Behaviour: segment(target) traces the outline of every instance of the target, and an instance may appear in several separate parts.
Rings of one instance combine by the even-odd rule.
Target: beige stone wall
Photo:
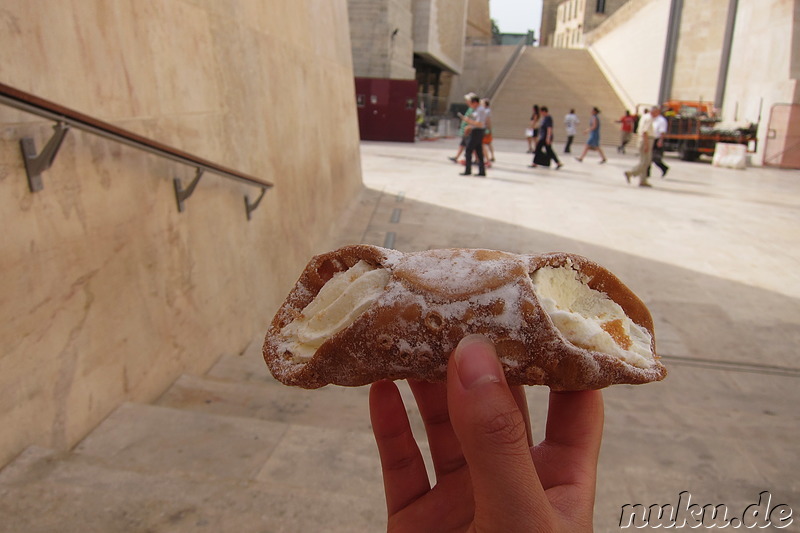
[[[60,448],[71,446],[123,400],[152,400],[183,372],[204,372],[221,354],[238,352],[264,332],[275,310],[311,254],[326,246],[326,237],[340,212],[361,187],[358,138],[346,0],[241,0],[222,3],[199,0],[77,0],[57,2],[6,1],[0,13],[0,81],[178,148],[275,183],[249,223],[245,217],[243,195],[255,196],[259,190],[206,173],[182,214],[176,208],[171,178],[192,179],[193,169],[75,130],[70,132],[52,168],[44,173],[44,191],[29,193],[18,145],[20,137],[32,136],[40,148],[52,132],[52,123],[0,105],[0,221],[4,228],[0,260],[0,466],[29,444]]]
[[[480,96],[485,96],[487,91],[508,61],[513,53],[517,49],[517,45],[496,45],[492,46],[465,46],[465,68],[461,75],[453,78],[449,93],[449,101],[453,103],[463,103],[463,96],[469,92],[474,92]]]
[[[566,0],[559,4],[557,12],[557,22],[554,37],[553,46],[560,48],[582,48],[584,45],[583,35],[586,16],[586,0]]]
[[[623,6],[629,3],[641,2],[641,0],[605,0],[604,10],[600,13],[597,12],[597,0],[573,0],[581,3],[585,10],[585,15],[584,32],[589,32],[593,30],[610,18],[613,14]]]
[[[489,0],[468,0],[468,7],[466,33],[467,41],[476,43],[481,42],[485,44],[491,43],[492,33]]]
[[[734,39],[722,112],[723,119],[727,121],[756,122],[761,117],[758,136],[760,140],[758,153],[751,160],[757,164],[763,163],[764,149],[768,134],[770,110],[775,103],[800,103],[800,85],[798,81],[797,56],[800,52],[790,43],[797,43],[798,28],[800,24],[800,3],[783,0],[740,0],[735,24]],[[774,141],[781,144],[781,138]]]
[[[412,0],[348,0],[349,20],[352,44],[353,68],[356,77],[366,77],[400,79],[415,79],[415,72],[413,62],[414,44],[412,14]]]
[[[669,17],[670,0],[638,0],[624,5],[608,20],[586,36],[586,44],[590,52],[625,105],[632,110],[638,104],[655,104],[658,98]]]
[[[460,73],[463,63],[463,53],[466,31],[467,9],[467,0],[413,0],[414,52],[441,65],[442,67],[455,73]]]
[[[389,7],[389,45],[391,70],[388,77],[394,79],[415,79],[416,73],[413,65],[414,42],[413,37],[412,0],[391,0]]]
[[[354,75],[359,77],[389,78],[389,36],[388,13],[388,1],[358,0],[348,0],[348,12],[352,46],[352,56]]]
[[[554,34],[557,23],[557,16],[560,0],[542,0],[542,20],[538,35],[537,36],[539,46],[554,46]]]
[[[597,27],[604,22],[629,0],[606,0],[603,11],[597,12],[597,0],[564,0],[557,6],[555,31],[551,46],[562,48],[585,48],[585,42],[584,35]]]
[[[730,0],[706,0],[701,2],[684,2],[676,55],[671,98],[675,99],[714,101],[717,87],[728,9]]]

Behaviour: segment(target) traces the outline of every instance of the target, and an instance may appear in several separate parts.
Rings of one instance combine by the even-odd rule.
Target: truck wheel
[[[679,151],[679,156],[681,160],[686,161],[696,161],[699,157],[699,152],[698,152],[687,147],[681,147]]]

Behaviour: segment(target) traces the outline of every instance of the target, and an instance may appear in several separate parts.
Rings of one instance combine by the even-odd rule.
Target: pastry
[[[359,386],[383,379],[445,380],[448,357],[465,334],[482,333],[494,341],[509,384],[546,385],[555,390],[599,389],[614,384],[639,384],[663,379],[667,372],[656,354],[652,319],[646,306],[608,270],[582,257],[564,253],[522,255],[490,250],[448,249],[408,253],[365,245],[351,245],[313,258],[275,316],[267,334],[263,351],[265,360],[275,378],[288,385],[314,389],[328,384]]]

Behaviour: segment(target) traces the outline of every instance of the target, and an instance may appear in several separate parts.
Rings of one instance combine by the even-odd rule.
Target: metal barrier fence
[[[426,94],[418,94],[417,138],[422,140],[426,139],[443,138],[453,137],[457,134],[460,121],[447,108],[447,99],[443,97],[437,97]]]

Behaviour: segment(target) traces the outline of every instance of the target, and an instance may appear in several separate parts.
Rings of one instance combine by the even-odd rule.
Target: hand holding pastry
[[[509,388],[492,344],[483,336],[470,336],[462,340],[449,360],[447,384],[409,381],[425,425],[436,477],[435,486],[430,486],[422,456],[412,433],[401,397],[395,385],[387,380],[372,385],[370,397],[371,418],[383,470],[388,516],[388,531],[591,532],[597,461],[603,425],[602,395],[599,391],[551,392],[545,439],[539,446],[530,447],[530,422],[522,388]]]

